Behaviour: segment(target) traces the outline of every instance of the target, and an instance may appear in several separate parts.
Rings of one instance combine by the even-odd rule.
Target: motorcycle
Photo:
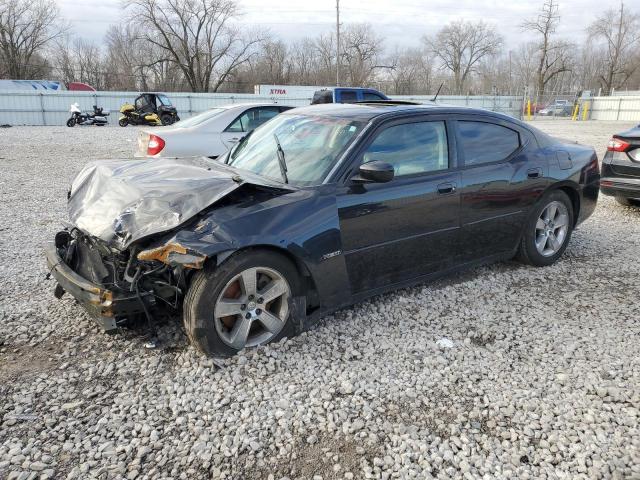
[[[126,103],[121,106],[120,111],[121,115],[118,122],[121,127],[125,127],[128,125],[142,125],[159,126],[163,124],[160,118],[156,113],[150,112],[137,112],[133,104]]]
[[[67,120],[66,124],[68,127],[72,127],[76,125],[87,126],[93,125],[102,126],[107,125],[108,121],[106,117],[109,115],[109,112],[105,112],[102,107],[95,106],[94,104],[92,113],[83,113],[80,108],[78,103],[73,103],[70,108],[71,117]]]

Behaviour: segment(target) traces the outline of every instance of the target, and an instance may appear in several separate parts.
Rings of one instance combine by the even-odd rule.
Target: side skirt
[[[343,308],[349,307],[375,296],[405,288],[429,282],[452,274],[489,264],[512,259],[516,254],[517,248],[512,251],[498,254],[461,264],[455,266],[447,269],[413,278],[408,280],[370,290],[353,295],[349,301],[339,305],[317,310],[307,316],[304,330],[306,330],[318,322],[320,318]]]

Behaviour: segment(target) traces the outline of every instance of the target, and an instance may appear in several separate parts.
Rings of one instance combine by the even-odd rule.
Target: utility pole
[[[336,86],[340,86],[340,18],[339,1],[341,0],[336,0]]]
[[[512,50],[509,50],[508,55],[509,53],[509,73],[508,94],[512,96]]]

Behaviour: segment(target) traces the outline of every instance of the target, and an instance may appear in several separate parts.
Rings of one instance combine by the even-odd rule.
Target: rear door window
[[[499,125],[487,122],[465,121],[458,121],[458,137],[461,149],[463,154],[465,166],[486,164],[505,160],[515,152],[520,146],[520,138],[518,132],[509,128]]]
[[[270,107],[259,107],[248,110],[241,115],[228,126],[226,130],[228,132],[250,132],[259,126],[280,113],[280,108],[276,106]]]
[[[353,103],[357,102],[357,94],[355,91],[351,91],[347,90],[348,91],[344,91],[340,92],[340,102],[345,103]]]

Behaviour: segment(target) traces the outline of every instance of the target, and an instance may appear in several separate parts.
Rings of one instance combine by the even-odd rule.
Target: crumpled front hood
[[[171,159],[147,159],[143,160],[112,160],[92,162],[85,167],[72,183],[68,205],[68,211],[71,222],[82,231],[99,238],[115,248],[124,249],[137,240],[147,236],[172,229],[187,221],[206,208],[238,188],[242,182],[231,169],[213,162],[200,159],[179,160]]]

